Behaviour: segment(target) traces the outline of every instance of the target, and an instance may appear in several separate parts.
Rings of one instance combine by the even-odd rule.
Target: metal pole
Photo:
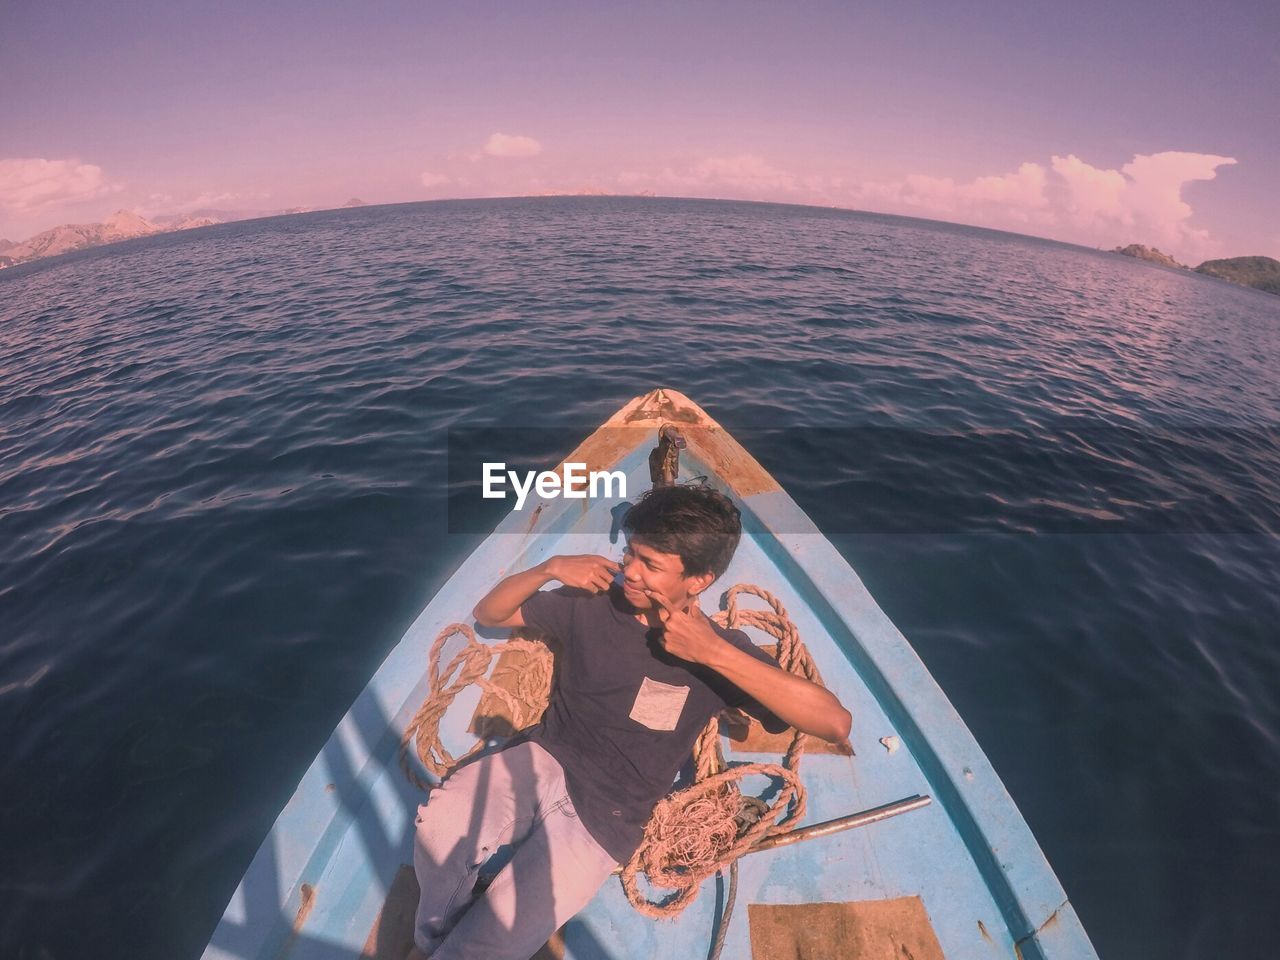
[[[743,856],[765,851],[881,821],[929,805],[932,798],[927,795],[915,795],[903,799],[842,817],[803,827],[784,834],[769,837],[745,852]],[[621,866],[613,872],[621,874]]]
[[[910,797],[842,817],[797,829],[788,833],[768,837],[747,851],[746,855],[796,843],[817,837],[824,836],[887,819],[931,804],[931,796],[914,795]]]

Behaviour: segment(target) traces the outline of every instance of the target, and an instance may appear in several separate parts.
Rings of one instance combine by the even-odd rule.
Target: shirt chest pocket
[[[629,716],[633,720],[652,730],[669,731],[676,729],[690,690],[689,686],[670,685],[645,677],[642,682]]]

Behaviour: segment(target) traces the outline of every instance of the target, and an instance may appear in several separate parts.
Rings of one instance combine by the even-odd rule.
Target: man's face
[[[658,603],[642,591],[649,590],[664,596],[671,604],[682,605],[693,591],[698,590],[703,578],[686,576],[681,558],[676,554],[664,553],[630,539],[622,557],[623,592],[627,602],[640,611],[658,607]]]

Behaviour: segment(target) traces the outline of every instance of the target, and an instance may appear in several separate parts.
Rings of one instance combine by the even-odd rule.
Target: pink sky
[[[870,11],[835,3],[803,4],[792,11],[756,4],[581,8],[553,2],[536,9],[477,4],[460,11],[417,4],[325,13],[303,4],[263,9],[144,3],[121,13],[53,0],[45,7],[0,12],[0,55],[26,95],[0,100],[0,238],[19,240],[59,223],[96,221],[123,207],[150,217],[207,207],[244,210],[337,206],[353,195],[374,202],[592,191],[811,203],[971,223],[1101,247],[1140,241],[1192,264],[1216,256],[1280,255],[1280,125],[1261,123],[1254,101],[1270,80],[1280,89],[1280,63],[1262,25],[1280,21],[1270,10],[1225,9],[1209,21],[1197,5],[1151,5],[1151,10],[982,4],[963,12],[944,5]]]

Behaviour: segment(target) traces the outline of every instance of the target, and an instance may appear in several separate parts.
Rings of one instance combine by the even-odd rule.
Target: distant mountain
[[[1190,269],[1155,248],[1149,248],[1140,244],[1131,244],[1124,247],[1116,247],[1113,252],[1132,257],[1158,263],[1172,268]]]
[[[162,228],[129,211],[119,210],[103,223],[62,225],[43,232],[23,242],[12,245],[3,252],[6,266],[80,249],[137,237],[159,232]]]
[[[194,209],[182,214],[157,215],[151,219],[157,224],[171,229],[176,224],[182,222],[208,221],[212,223],[221,223],[272,217],[305,212],[309,212],[309,208],[292,208],[271,210],[203,207]]]
[[[195,216],[187,215],[169,225],[167,229],[174,230],[183,230],[214,225],[223,222],[222,220],[207,216]]]
[[[277,210],[258,210],[202,208],[179,214],[157,215],[148,220],[128,211],[119,211],[102,224],[68,224],[55,227],[20,243],[0,241],[0,269],[41,258],[150,234],[202,227],[219,223],[311,212],[309,208],[294,207]],[[347,206],[362,204],[354,198]]]
[[[223,220],[205,215],[170,215],[148,220],[130,211],[119,210],[103,223],[59,225],[20,243],[0,241],[0,268],[77,250],[153,234],[213,225]]]
[[[343,204],[341,208],[348,208],[361,207],[367,205],[363,200],[353,197]]]
[[[1280,295],[1280,261],[1266,256],[1249,256],[1207,261],[1196,267],[1195,271],[1235,283],[1255,288],[1270,293]]]

